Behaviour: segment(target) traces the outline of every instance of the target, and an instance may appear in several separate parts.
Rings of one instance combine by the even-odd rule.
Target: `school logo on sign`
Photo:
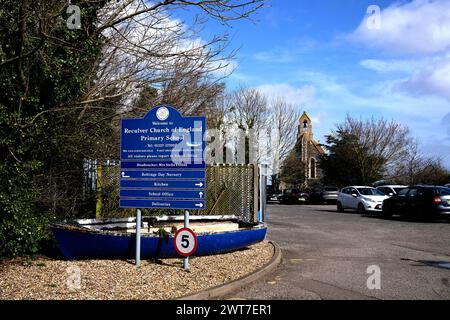
[[[167,120],[169,116],[169,110],[165,107],[160,107],[157,111],[156,113],[158,120],[163,121]]]

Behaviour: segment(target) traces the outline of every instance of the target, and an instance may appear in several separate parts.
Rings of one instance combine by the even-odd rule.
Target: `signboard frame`
[[[119,207],[124,208],[175,209],[196,210],[203,210],[207,207],[204,195],[206,195],[206,161],[205,157],[206,143],[206,116],[194,116],[184,117],[171,105],[158,105],[153,107],[141,118],[134,118],[122,119],[121,124],[120,167],[120,180]],[[185,190],[185,197],[170,196],[171,192],[180,195]],[[191,197],[194,191],[203,194],[200,196]],[[156,192],[161,192],[161,196],[150,196]],[[148,190],[148,196],[144,195]],[[173,177],[179,175],[181,178]]]
[[[198,243],[196,235],[189,227],[189,209],[202,210],[206,209],[206,117],[202,116],[183,117],[172,105],[158,105],[151,108],[143,118],[135,118],[121,119],[120,124],[121,139],[120,144],[120,181],[119,208],[136,208],[136,266],[140,266],[141,208],[164,209],[184,209],[184,227],[178,231],[174,238],[174,246],[177,251],[184,259],[184,269],[189,270],[188,257],[196,251]],[[195,243],[193,250],[187,254],[177,249],[176,242],[176,236],[183,230],[188,230],[193,236]],[[182,178],[173,178],[173,174],[179,174]],[[192,196],[199,192],[199,198]],[[153,196],[159,192],[158,196]]]

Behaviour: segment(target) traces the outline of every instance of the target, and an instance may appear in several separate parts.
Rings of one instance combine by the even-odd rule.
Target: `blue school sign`
[[[120,196],[120,208],[195,209],[205,209],[205,173],[206,165],[204,155],[205,147],[206,117],[183,117],[175,108],[165,105],[153,107],[142,119],[122,119],[121,124],[121,151]]]

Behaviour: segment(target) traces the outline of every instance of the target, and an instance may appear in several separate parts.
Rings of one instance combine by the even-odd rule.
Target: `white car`
[[[342,189],[338,196],[337,203],[337,211],[342,212],[346,209],[350,209],[357,210],[359,214],[364,214],[366,212],[381,212],[382,210],[383,201],[389,197],[376,188],[365,186],[350,186]]]
[[[382,186],[375,187],[382,192],[386,195],[389,196],[393,196],[397,194],[402,190],[408,187],[409,186],[401,185],[384,185]]]

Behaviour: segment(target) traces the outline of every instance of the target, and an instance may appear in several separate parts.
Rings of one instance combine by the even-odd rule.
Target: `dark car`
[[[305,192],[303,192],[299,189],[286,189],[278,198],[279,202],[282,204],[294,204],[303,203],[307,201],[308,199],[308,194]]]
[[[278,198],[282,195],[282,192],[280,190],[271,188],[267,188],[266,197],[266,201],[267,203],[272,202],[279,202]]]
[[[450,215],[450,188],[438,186],[418,185],[420,186],[411,186],[402,190],[397,194],[388,199],[384,200],[382,210],[382,216],[388,218],[395,214],[414,216],[420,219],[425,220],[429,219],[436,215],[443,214]]]

